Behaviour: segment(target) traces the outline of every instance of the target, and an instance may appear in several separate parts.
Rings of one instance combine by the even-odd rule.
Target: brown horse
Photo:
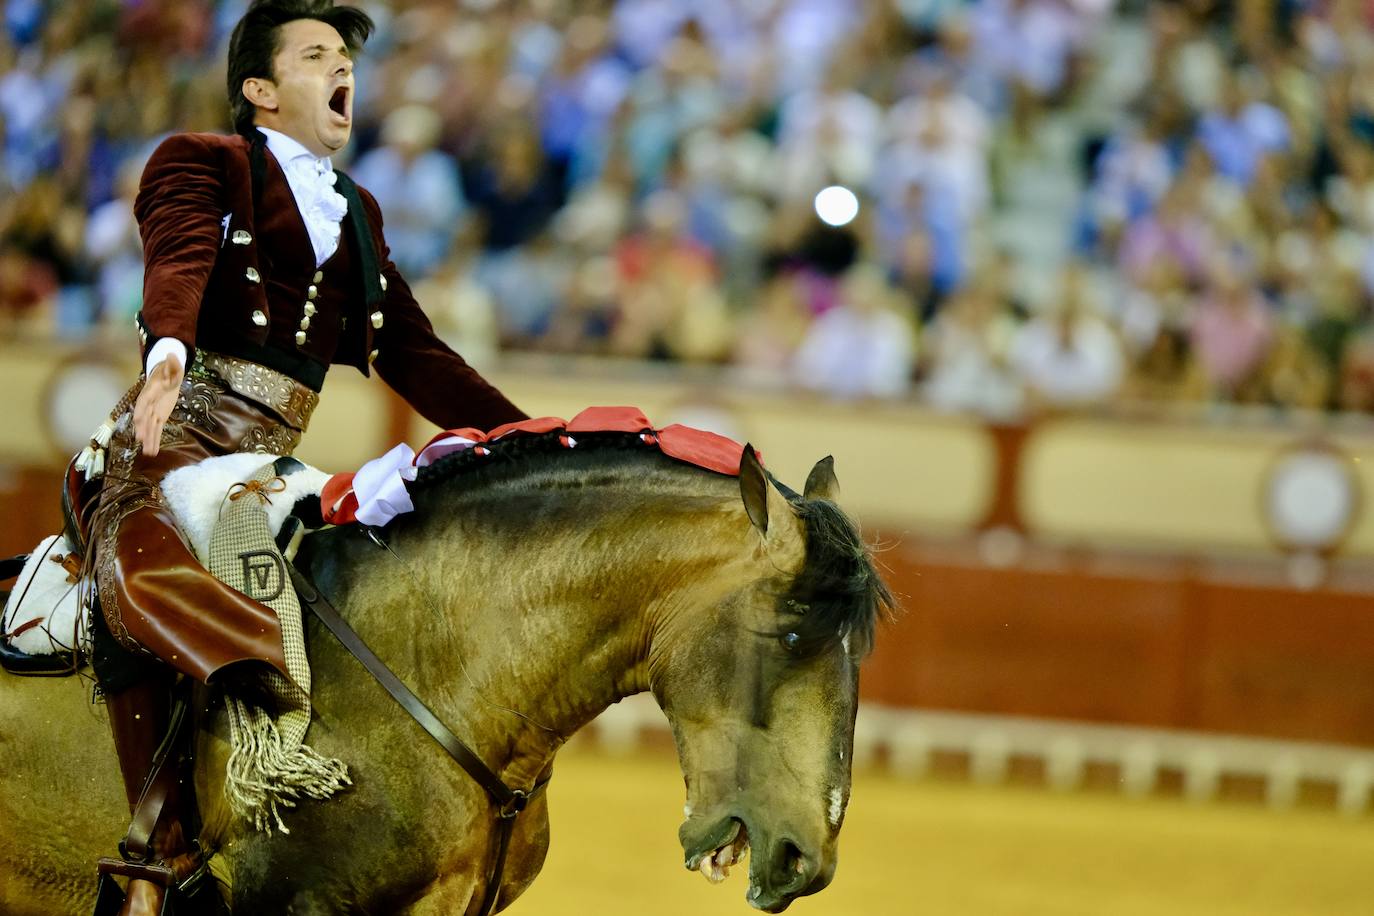
[[[800,497],[767,476],[747,449],[738,480],[674,461],[627,435],[597,433],[567,450],[551,435],[497,443],[490,456],[454,454],[423,470],[413,490],[416,511],[390,523],[382,550],[358,525],[327,530],[308,538],[297,560],[368,643],[509,786],[526,790],[551,774],[556,751],[574,732],[619,698],[650,689],[671,722],[686,783],[687,817],[680,830],[686,865],[717,879],[750,849],[748,903],[774,913],[831,881],[848,793],[859,662],[871,644],[876,619],[890,600],[852,523],[834,506],[835,480],[828,459],[818,464]],[[480,907],[495,837],[493,802],[312,619],[308,628],[315,687],[311,745],[350,764],[354,785],[333,800],[303,803],[285,815],[291,833],[260,833],[230,815],[221,793],[227,749],[223,716],[209,708],[197,736],[196,788],[204,818],[201,840],[235,914],[339,914],[352,913],[471,914]],[[123,832],[123,799],[106,722],[79,678],[58,682],[0,676],[0,911],[13,916],[89,912],[95,884],[93,863]],[[502,908],[517,898],[542,866],[548,842],[547,797],[539,794],[518,820],[498,900]]]

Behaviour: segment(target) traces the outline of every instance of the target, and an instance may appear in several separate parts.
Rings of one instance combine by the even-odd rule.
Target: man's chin
[[[325,135],[319,135],[320,144],[327,150],[328,155],[336,154],[346,146],[351,136],[351,131],[345,131],[340,134],[337,130]]]

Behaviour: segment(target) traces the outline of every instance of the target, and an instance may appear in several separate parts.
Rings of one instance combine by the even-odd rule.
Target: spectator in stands
[[[876,157],[882,141],[883,121],[881,110],[875,102],[852,87],[854,76],[849,62],[841,60],[832,64],[821,87],[795,95],[784,102],[779,112],[777,193],[783,197],[809,197],[827,184],[840,183],[856,189],[867,187],[873,177]]]
[[[1095,163],[1093,180],[1087,192],[1088,217],[1101,245],[1108,251],[1114,250],[1127,226],[1146,216],[1153,210],[1172,184],[1176,168],[1175,154],[1168,144],[1171,138],[1171,111],[1166,102],[1150,106],[1138,122],[1132,121],[1108,138]]]
[[[97,207],[91,214],[85,228],[83,253],[95,269],[99,316],[105,324],[123,328],[133,321],[142,304],[143,268],[142,244],[132,209],[144,163],[141,158],[132,158],[124,163],[119,176],[117,197]]]
[[[1213,398],[1226,399],[1242,394],[1254,399],[1253,387],[1274,342],[1275,328],[1269,307],[1244,270],[1233,258],[1217,258],[1211,267],[1206,288],[1197,306],[1191,330],[1191,343]]]
[[[741,369],[740,377],[748,382],[774,387],[780,386],[788,382],[788,371],[802,342],[806,338],[811,318],[794,272],[787,269],[776,269],[757,292],[757,306],[744,316],[738,327],[733,356],[733,363]]]
[[[459,230],[465,206],[460,185],[458,165],[446,152],[436,149],[442,126],[437,113],[425,106],[414,104],[394,109],[383,122],[381,144],[359,158],[353,169],[355,180],[369,188],[387,216],[387,230],[392,258],[405,275],[419,279],[429,275],[450,249]]]
[[[922,360],[925,365],[924,395],[930,404],[939,410],[980,414],[994,420],[1007,421],[1019,416],[1023,406],[1022,386],[1007,362],[1009,348],[1018,324],[1013,313],[1005,308],[997,272],[981,272],[965,288],[955,293],[929,326],[922,338]]]
[[[914,367],[915,336],[907,315],[910,310],[899,304],[900,293],[890,286],[880,268],[870,264],[860,264],[851,269],[842,282],[840,303],[814,321],[794,358],[792,372],[795,382],[803,388],[843,399],[894,398],[908,392]]]
[[[1124,374],[1122,354],[1116,335],[1099,315],[1089,289],[1086,272],[1081,265],[1071,265],[1063,271],[1056,297],[1051,305],[1017,331],[1011,343],[1009,361],[1025,386],[1031,404],[1046,408],[1077,408],[1104,404],[1115,395]]]
[[[732,331],[725,303],[716,285],[717,275],[711,252],[688,236],[685,202],[672,191],[659,191],[645,201],[642,230],[621,242],[615,254],[618,271],[618,315],[609,341],[612,352],[618,355],[701,362],[720,361],[728,354]]]
[[[1290,143],[1290,134],[1286,118],[1278,109],[1263,100],[1265,89],[1263,75],[1252,69],[1226,71],[1222,79],[1220,97],[1216,107],[1204,113],[1198,125],[1198,139],[1221,175],[1243,187],[1250,183],[1260,160],[1264,157],[1287,149]]]
[[[1155,268],[1156,264],[1162,261],[1181,274],[1191,283],[1201,281],[1215,246],[1212,232],[1205,217],[1197,208],[1198,203],[1193,196],[1194,185],[1178,181],[1168,189],[1152,213],[1129,225],[1122,239],[1116,260],[1127,278],[1139,278]]]
[[[881,201],[886,178],[892,182],[918,181],[949,194],[960,219],[970,221],[980,216],[987,204],[989,195],[987,165],[990,131],[985,114],[972,99],[956,90],[951,71],[932,70],[918,93],[907,97],[892,107],[886,118],[886,129],[890,143],[884,155],[877,184]]]
[[[1320,410],[1326,406],[1331,392],[1331,375],[1320,356],[1310,345],[1301,329],[1290,325],[1280,324],[1276,329],[1274,341],[1263,367],[1259,398],[1264,403],[1286,409]]]

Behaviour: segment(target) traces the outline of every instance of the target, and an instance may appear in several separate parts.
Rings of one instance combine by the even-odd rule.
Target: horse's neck
[[[721,506],[689,514],[680,512],[611,536],[595,523],[579,531],[495,530],[478,521],[480,514],[411,526],[393,539],[394,557],[378,549],[354,558],[366,565],[367,575],[350,575],[346,613],[396,670],[463,737],[470,740],[513,786],[532,784],[564,740],[615,701],[649,688],[648,651],[657,627],[719,593],[739,567],[738,551],[699,531],[734,511]]]

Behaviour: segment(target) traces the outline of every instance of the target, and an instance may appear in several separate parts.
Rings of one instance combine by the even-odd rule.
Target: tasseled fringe
[[[282,819],[280,809],[294,807],[298,798],[326,799],[351,784],[346,765],[337,759],[327,758],[303,743],[288,751],[275,721],[264,710],[237,697],[228,696],[227,704],[232,750],[228,761],[225,795],[234,813],[252,822],[257,830],[271,832],[274,826],[284,834],[290,833]]]
[[[75,462],[76,469],[84,474],[89,481],[103,476],[105,468],[105,455],[114,431],[114,418],[110,420],[99,425],[91,436],[90,444],[81,451]]]

